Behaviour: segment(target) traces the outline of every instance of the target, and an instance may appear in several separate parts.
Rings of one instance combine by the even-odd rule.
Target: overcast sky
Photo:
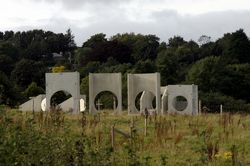
[[[240,28],[244,29],[248,36],[250,36],[250,0],[0,0],[0,31],[10,30],[21,31],[35,29],[41,29],[65,33],[69,27],[75,36],[75,42],[79,45],[91,36],[97,33],[105,33],[109,37],[118,33],[132,32],[146,34],[154,34],[161,38],[161,40],[166,41],[171,37],[178,35],[183,37],[187,40],[194,39],[196,42],[201,35],[206,35],[211,36],[213,40],[223,36],[225,32],[232,32]]]

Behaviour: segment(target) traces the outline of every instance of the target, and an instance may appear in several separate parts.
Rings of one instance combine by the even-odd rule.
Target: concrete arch
[[[53,95],[55,93],[59,91],[66,91],[72,95],[73,101],[73,113],[79,113],[79,109],[80,91],[80,76],[78,72],[66,72],[62,73],[46,73],[45,79],[46,77],[46,110],[49,110],[50,108],[51,103],[51,98]]]
[[[113,100],[112,106],[113,110],[116,110],[118,106],[118,101],[117,97],[113,92],[109,91],[101,91],[101,92],[97,94],[94,98],[95,107],[98,111],[98,106],[95,104],[99,101],[96,99],[99,99],[104,95],[106,95],[106,97],[109,96],[110,97],[111,95],[113,99],[110,100]],[[98,98],[99,96],[100,98]]]
[[[89,109],[90,113],[95,113],[97,112],[94,101],[97,95],[102,92],[105,91],[109,91],[114,94],[117,98],[118,103],[116,108],[115,113],[121,113],[122,109],[122,77],[121,73],[90,73],[89,76]]]
[[[156,112],[159,113],[160,109],[160,74],[158,73],[150,73],[148,74],[128,74],[127,80],[128,82],[128,113],[131,114],[137,114],[139,113],[136,108],[135,103],[135,101],[136,95],[143,91],[149,91],[155,95],[156,97]]]

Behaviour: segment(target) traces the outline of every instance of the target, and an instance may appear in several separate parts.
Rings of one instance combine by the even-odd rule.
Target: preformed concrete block
[[[162,93],[161,102],[161,114],[163,114],[167,112],[168,108],[168,86],[163,86],[165,87],[161,87],[161,95]]]
[[[70,97],[70,98],[66,100],[58,105],[63,111],[68,111],[73,110],[74,105],[74,101],[73,97]],[[83,99],[85,102],[86,104],[86,95],[80,95],[80,99],[79,100]],[[81,111],[80,107],[79,110]]]
[[[149,110],[153,110],[154,109],[152,103],[153,100],[155,95],[151,92],[147,91],[143,91],[143,92],[140,98],[140,113],[143,113],[145,109]]]
[[[115,113],[121,113],[122,109],[122,77],[121,73],[90,73],[89,76],[89,109],[90,113],[96,113],[97,111],[96,107],[94,102],[96,97],[99,93],[104,91],[108,91],[112,93],[117,97],[118,103],[116,110],[115,108]]]
[[[197,115],[198,113],[198,86],[196,85],[168,85],[168,112],[171,113],[185,114],[192,115]]]
[[[148,74],[128,74],[127,78],[128,88],[128,113],[131,114],[137,114],[141,111],[136,109],[135,102],[136,96],[140,93],[146,91],[151,92],[156,98],[156,107],[155,109],[158,114],[160,110],[160,74],[158,73],[150,73]],[[146,107],[150,105],[150,104],[146,103],[149,98],[151,99],[153,97],[151,97],[148,98],[144,100],[141,100],[142,104],[141,102],[142,107]],[[152,103],[152,102],[153,101],[149,102]]]
[[[71,94],[73,98],[73,113],[79,113],[79,109],[80,91],[80,76],[78,72],[64,72],[60,73],[46,73],[46,110],[49,110],[51,105],[51,98],[53,95],[54,94],[59,91],[65,91]]]
[[[32,98],[32,99],[29,100],[19,106],[19,110],[24,111],[33,111],[33,108],[35,112],[40,112],[42,110],[41,105],[42,100],[45,98],[45,94],[41,94],[37,96]]]
[[[153,110],[151,109],[153,109],[152,102],[154,98],[154,94],[148,91],[144,91],[141,96],[140,99],[140,110],[141,114],[145,109],[145,108]],[[167,98],[168,100],[167,91],[167,86],[162,86],[160,87],[161,99],[161,103],[160,107],[161,111],[162,114],[167,111]]]

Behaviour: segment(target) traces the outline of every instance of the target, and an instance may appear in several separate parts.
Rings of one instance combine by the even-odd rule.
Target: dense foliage
[[[250,88],[250,75],[249,71],[250,67],[250,40],[241,28],[233,33],[227,33],[222,37],[215,41],[211,41],[210,37],[204,35],[199,39],[199,43],[192,41],[185,41],[181,36],[175,36],[171,38],[167,42],[161,41],[156,35],[146,35],[130,33],[121,34],[117,34],[109,38],[103,33],[93,35],[78,48],[74,42],[74,37],[69,29],[65,34],[61,33],[57,34],[49,31],[37,30],[22,32],[14,32],[12,31],[0,32],[0,104],[5,104],[14,106],[36,93],[27,92],[27,88],[32,82],[36,83],[36,88],[42,90],[45,88],[44,73],[63,65],[66,71],[79,71],[82,80],[81,85],[81,91],[87,94],[87,82],[89,73],[102,72],[122,72],[124,84],[123,86],[124,106],[126,103],[126,73],[143,73],[160,72],[162,85],[173,84],[196,84],[199,86],[200,96],[204,104],[215,105],[219,104],[210,97],[217,96],[221,99],[220,103],[225,103],[229,98],[232,105],[236,105],[240,102],[245,111],[249,110],[250,96],[249,98]],[[229,107],[228,110],[233,110]]]

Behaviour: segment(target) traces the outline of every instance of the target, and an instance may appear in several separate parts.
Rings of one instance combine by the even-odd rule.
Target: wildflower
[[[232,157],[232,152],[228,151],[229,152],[224,152],[224,156],[223,154],[224,159],[231,159]]]

